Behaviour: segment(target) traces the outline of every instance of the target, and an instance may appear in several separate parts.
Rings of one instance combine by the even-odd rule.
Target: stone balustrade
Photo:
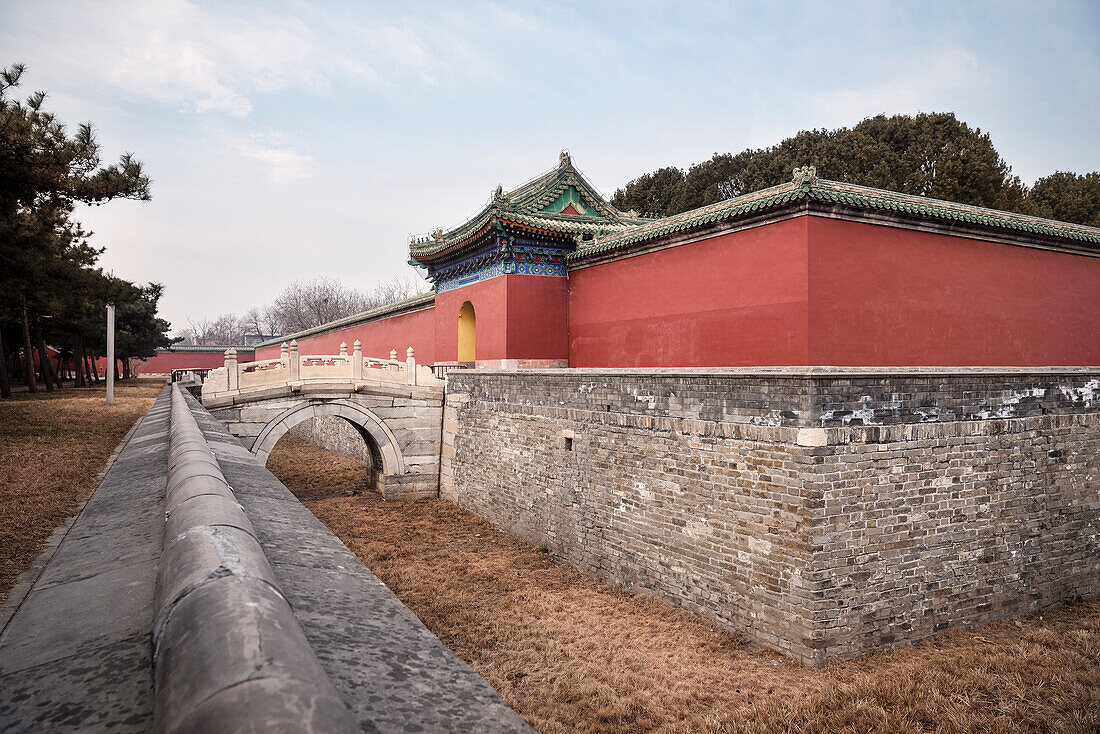
[[[358,385],[374,382],[380,382],[416,386],[442,386],[443,382],[434,375],[430,365],[417,365],[413,348],[408,347],[405,361],[397,360],[397,350],[392,350],[389,359],[363,357],[360,341],[356,340],[349,356],[346,342],[341,344],[338,355],[299,355],[297,341],[282,344],[279,358],[243,363],[238,363],[236,350],[231,348],[225,352],[225,366],[210,371],[203,383],[202,393],[204,400],[266,389],[287,384],[293,389],[312,382],[348,382]]]

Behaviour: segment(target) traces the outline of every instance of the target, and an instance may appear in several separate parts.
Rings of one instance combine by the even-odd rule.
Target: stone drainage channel
[[[83,730],[187,732],[252,731],[463,731],[514,732],[530,730],[476,673],[444,647],[395,596],[189,394],[169,385],[141,422],[0,636],[0,731]]]

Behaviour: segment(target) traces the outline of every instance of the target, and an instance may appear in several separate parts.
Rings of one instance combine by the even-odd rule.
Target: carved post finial
[[[364,361],[362,355],[361,343],[357,338],[353,344],[353,351],[352,374],[354,380],[359,380],[363,378],[364,366]]]
[[[391,349],[390,355],[390,359],[394,361],[396,361],[398,356],[397,353],[396,349]]]
[[[237,359],[237,351],[232,347],[224,352],[224,365],[226,370],[228,382],[228,390],[233,391],[239,389],[239,375]]]
[[[298,341],[292,340],[289,345],[289,351],[288,355],[289,363],[288,379],[295,382],[300,379],[300,361],[298,355]]]
[[[406,366],[407,376],[407,384],[414,385],[416,384],[416,364],[414,350],[410,345],[407,350]]]
[[[348,352],[348,349],[346,341],[342,341],[340,345],[340,350],[339,354],[342,356],[347,356]]]

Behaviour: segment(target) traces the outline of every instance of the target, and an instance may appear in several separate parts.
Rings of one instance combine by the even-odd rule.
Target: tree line
[[[190,320],[190,326],[176,333],[183,344],[203,344],[236,345],[265,340],[304,330],[403,300],[423,292],[420,282],[410,277],[397,276],[366,291],[346,286],[336,279],[322,277],[307,281],[293,281],[269,305],[252,308],[243,314],[227,313],[217,317]]]
[[[138,284],[111,275],[96,264],[104,249],[89,242],[91,234],[72,218],[75,206],[82,203],[99,205],[115,199],[150,200],[150,181],[140,162],[127,152],[114,164],[104,165],[91,123],[81,124],[73,133],[44,107],[46,93],[38,91],[21,100],[13,97],[26,70],[22,64],[0,69],[0,396],[11,397],[11,376],[22,378],[30,391],[61,389],[61,377],[71,375],[79,387],[99,379],[94,360],[105,354],[105,306],[113,303],[116,309],[116,353],[122,366],[118,374],[129,378],[129,359],[151,357],[157,348],[169,345],[169,323],[157,317],[157,305],[164,289],[158,283]],[[57,351],[52,359],[48,345]]]
[[[1038,179],[1031,188],[1025,186],[995,149],[989,135],[957,119],[953,113],[924,114],[869,117],[851,128],[803,131],[768,148],[748,149],[736,154],[718,154],[685,170],[671,165],[640,176],[615,192],[611,202],[621,210],[633,210],[656,217],[672,215],[787,182],[795,166],[814,165],[822,178],[1100,227],[1100,172],[1081,174],[1059,171]]]

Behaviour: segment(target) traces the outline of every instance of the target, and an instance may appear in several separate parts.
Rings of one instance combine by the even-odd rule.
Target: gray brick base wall
[[[1072,600],[1100,596],[1100,381],[1095,370],[743,371],[456,371],[449,374],[444,418],[440,493],[532,545],[543,545],[568,562],[631,589],[644,591],[744,633],[750,639],[813,665],[928,636],[942,629],[1033,611]]]

